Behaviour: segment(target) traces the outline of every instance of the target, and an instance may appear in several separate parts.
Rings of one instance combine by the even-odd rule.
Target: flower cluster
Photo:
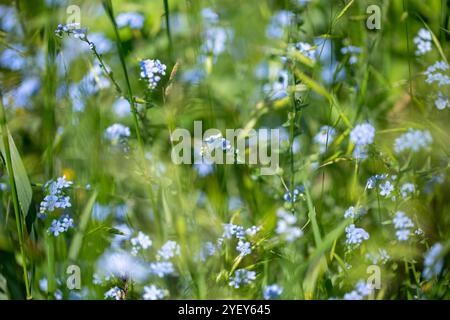
[[[71,207],[70,198],[67,194],[67,190],[72,184],[72,182],[66,180],[65,176],[59,177],[56,181],[52,180],[48,181],[44,186],[44,190],[45,196],[43,200],[40,204],[40,215],[43,219],[47,213],[53,212],[56,208],[63,209]]]
[[[349,293],[345,294],[343,299],[346,300],[362,300],[366,297],[370,295],[372,291],[372,289],[368,284],[361,280],[356,285],[354,290]]]
[[[246,229],[241,226],[230,223],[223,225],[224,230],[222,236],[218,240],[218,244],[221,245],[225,239],[232,239],[234,236],[238,241],[235,249],[239,252],[239,256],[245,256],[250,254],[252,245],[251,242],[251,238],[255,236],[260,229],[260,227],[256,226],[252,226]]]
[[[116,286],[107,291],[106,293],[105,291],[104,298],[107,299],[122,300],[122,299],[124,296],[124,291],[118,287]]]
[[[304,196],[305,191],[304,186],[298,186],[294,188],[292,192],[290,191],[286,191],[286,192],[283,196],[284,201],[291,203],[293,203],[297,202],[299,198],[303,198]]]
[[[444,263],[444,259],[442,256],[442,251],[443,247],[440,243],[436,243],[425,253],[424,264],[424,268],[423,275],[425,279],[430,280],[431,278],[440,274],[443,268]]]
[[[128,26],[132,29],[134,29],[138,30],[143,28],[144,22],[144,17],[142,14],[135,12],[123,12],[125,13],[120,13],[116,18],[116,23],[119,28],[124,28]]]
[[[132,254],[136,256],[140,249],[144,250],[149,248],[152,246],[152,242],[149,237],[149,236],[140,231],[137,236],[131,239],[130,241],[132,245]]]
[[[155,89],[162,76],[166,74],[165,72],[167,67],[163,64],[158,59],[152,60],[154,59],[147,59],[140,62],[140,71],[141,69],[140,75],[141,79],[147,82],[148,88],[152,90]]]
[[[116,144],[122,140],[122,139],[130,137],[130,129],[122,124],[116,123],[107,128],[105,131],[105,138],[110,141],[114,144]]]
[[[87,39],[86,38],[87,29],[85,28],[81,28],[80,24],[78,23],[72,23],[64,25],[60,24],[59,24],[55,30],[55,34],[60,37],[64,36],[62,35],[64,34],[71,35],[76,38],[83,40]]]
[[[146,300],[160,300],[164,298],[167,294],[167,291],[158,287],[154,285],[149,285],[151,286],[145,286],[144,289],[143,299]]]
[[[171,240],[168,240],[158,251],[158,257],[163,259],[164,260],[168,260],[175,257],[180,255],[180,246],[175,241]]]
[[[369,238],[369,234],[362,228],[356,228],[354,224],[351,224],[345,228],[346,236],[346,242],[350,247],[355,248],[359,246],[364,240],[368,240]]]
[[[395,216],[393,220],[394,226],[396,230],[396,235],[398,240],[400,241],[404,241],[408,240],[411,232],[411,228],[413,228],[414,224],[410,218],[403,212],[402,211],[398,211]]]
[[[355,148],[353,154],[356,159],[365,159],[367,156],[367,147],[374,142],[375,134],[375,128],[371,124],[367,123],[363,123],[355,126],[350,133],[350,139],[353,144],[354,142]]]
[[[407,198],[408,196],[413,194],[415,190],[415,187],[413,183],[404,183],[400,188],[400,192],[403,199]]]
[[[174,273],[174,267],[172,263],[172,262],[167,261],[163,261],[161,262],[156,262],[150,263],[149,268],[151,273],[161,278],[162,278],[167,275]]]
[[[277,222],[276,233],[284,237],[287,242],[293,242],[298,238],[303,236],[303,232],[300,227],[296,226],[297,218],[292,214],[288,212],[284,209],[279,209],[277,212],[278,220]]]
[[[370,252],[366,254],[366,258],[373,264],[378,264],[379,262],[382,264],[386,264],[390,259],[390,257],[388,253],[385,249],[379,248],[377,253],[372,253]]]
[[[349,218],[354,219],[358,218],[367,213],[367,211],[366,209],[362,207],[356,208],[354,206],[350,206],[345,212],[344,214],[344,218]]]
[[[273,285],[268,285],[264,287],[263,294],[265,300],[272,300],[278,298],[283,292],[283,288],[276,284],[271,284]]]
[[[302,54],[314,62],[316,59],[316,51],[314,47],[308,43],[304,42],[299,42],[295,44],[295,48]]]
[[[374,189],[377,185],[379,181],[381,181],[385,180],[388,176],[387,174],[379,174],[372,176],[367,180],[366,187],[368,189]]]
[[[433,141],[433,139],[430,132],[427,130],[422,131],[422,130],[409,129],[407,132],[397,138],[394,143],[394,151],[397,153],[401,153],[406,151],[417,152],[423,149],[428,149]]]
[[[238,287],[239,289],[241,285],[248,285],[253,282],[256,278],[256,273],[255,271],[251,271],[244,269],[239,269],[235,271],[233,275],[230,279],[229,286],[230,286],[237,289]]]
[[[350,64],[356,64],[358,60],[358,55],[362,52],[361,48],[354,46],[350,45],[350,46],[343,47],[341,50],[341,53],[345,55],[349,55],[350,56],[349,61]]]
[[[424,28],[421,28],[418,33],[418,34],[413,40],[417,47],[416,51],[416,55],[423,55],[432,50],[432,36],[431,32],[430,32]]]
[[[68,216],[69,215],[65,215],[61,217],[61,218],[53,220],[51,226],[48,230],[49,233],[54,235],[56,237],[60,234],[68,231],[68,229],[73,227],[73,219]]]

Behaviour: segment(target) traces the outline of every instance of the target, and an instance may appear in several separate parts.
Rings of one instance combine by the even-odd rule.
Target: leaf
[[[0,300],[8,300],[9,298],[8,290],[7,285],[7,281],[5,277],[1,274],[0,275]]]
[[[108,227],[104,225],[100,225],[100,226],[94,228],[88,231],[85,235],[86,236],[88,236],[98,232],[103,232],[111,234],[120,235],[125,235],[124,233],[117,229],[116,228]]]
[[[31,185],[21,158],[19,153],[16,147],[13,139],[11,135],[8,130],[8,134],[10,147],[11,158],[14,175],[14,180],[16,185],[19,203],[21,208],[24,215],[27,215],[32,199],[32,190]],[[4,144],[2,139],[0,139],[0,150],[3,158],[6,159],[5,148]]]
[[[334,20],[333,23],[333,27],[337,22],[346,12],[350,7],[353,4],[354,0],[351,0],[343,9],[339,14]]]
[[[81,248],[84,234],[88,225],[91,215],[98,193],[94,192],[89,199],[82,213],[80,218],[80,222],[77,233],[75,235],[71,244],[68,255],[70,260],[75,261],[77,258]]]

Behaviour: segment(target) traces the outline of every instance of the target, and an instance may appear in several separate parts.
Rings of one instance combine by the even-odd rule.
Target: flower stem
[[[14,210],[19,243],[20,250],[22,262],[23,273],[23,277],[25,285],[26,291],[26,296],[28,300],[32,299],[31,291],[28,276],[27,266],[24,252],[24,248],[23,221],[21,211],[19,204],[12,163],[11,156],[9,137],[8,128],[7,130],[6,111],[3,102],[3,96],[0,90],[0,95],[1,115],[0,117],[3,142],[5,151],[5,157],[11,190]]]
[[[48,234],[47,243],[47,295],[47,299],[49,300],[53,300],[54,298],[54,293],[56,288],[55,273],[55,239],[52,234]]]
[[[142,138],[140,132],[138,117],[138,111],[135,102],[127,70],[124,53],[120,36],[116,22],[114,16],[113,8],[111,0],[103,0],[103,5],[106,12],[113,26],[114,31],[116,39],[116,43],[118,50],[121,64],[126,82],[127,88],[128,100],[132,109],[133,119],[136,135],[138,142],[142,164],[144,177],[146,181],[149,181],[148,190],[149,196],[152,203],[152,207],[155,224],[156,229],[158,234],[162,235],[162,230],[159,217],[158,211],[156,205],[154,194],[152,187],[150,183],[150,178],[146,164],[145,152]]]

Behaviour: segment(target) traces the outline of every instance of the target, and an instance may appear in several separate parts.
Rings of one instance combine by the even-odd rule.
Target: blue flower
[[[235,271],[233,275],[230,279],[229,286],[236,288],[240,288],[241,285],[248,285],[253,282],[256,278],[256,272],[247,270],[245,269],[239,269]]]
[[[367,123],[363,123],[358,125],[354,127],[350,133],[350,139],[355,145],[360,146],[365,146],[373,143],[375,135],[375,129],[371,124]]]
[[[364,229],[360,228],[356,228],[354,224],[352,224],[345,228],[346,236],[346,243],[349,245],[353,245],[356,247],[360,245],[364,240],[368,240],[369,239],[369,235]]]
[[[158,257],[162,258],[164,260],[168,260],[176,256],[180,256],[180,246],[175,241],[169,240],[162,246],[160,250],[158,250]]]
[[[51,226],[48,230],[48,232],[52,234],[56,237],[60,234],[68,231],[68,229],[73,227],[73,219],[71,219],[68,215],[64,215],[66,216],[62,216],[59,220],[53,220]]]
[[[268,285],[264,287],[263,291],[263,295],[265,300],[272,300],[277,298],[282,294],[283,290],[283,288],[276,284],[271,284],[273,285]]]
[[[303,197],[304,193],[304,187],[302,186],[298,186],[294,188],[292,192],[288,191],[283,195],[283,199],[287,202],[292,203],[297,202],[300,197]]]
[[[250,254],[251,252],[251,243],[247,241],[239,240],[236,249],[239,253],[240,251],[240,256],[242,257]]]
[[[436,243],[425,253],[424,262],[424,268],[423,275],[425,279],[429,280],[435,276],[438,276],[441,272],[443,268],[444,263],[444,259],[442,255],[442,251],[443,247],[440,243]]]
[[[161,79],[161,76],[165,75],[166,65],[163,64],[157,59],[154,60],[150,59],[140,61],[140,67],[141,71],[140,75],[142,79],[146,81],[149,89],[155,89],[158,83]]]
[[[418,34],[413,40],[413,41],[416,45],[417,46],[416,55],[423,55],[428,52],[432,50],[431,43],[432,45],[432,36],[430,32],[426,29],[425,28],[421,28],[418,33]]]
[[[118,27],[120,28],[124,28],[128,26],[132,29],[142,29],[144,24],[144,17],[142,14],[135,12],[127,12],[123,13],[120,13],[116,18],[116,22]]]
[[[390,181],[389,180],[384,183],[385,184],[380,184],[380,195],[386,197],[390,195],[390,194],[394,189],[394,187]]]
[[[433,141],[431,134],[428,130],[421,130],[409,129],[406,133],[397,138],[394,143],[394,151],[397,153],[401,153],[409,150],[413,152],[417,152],[423,149],[429,149],[431,144]]]
[[[105,131],[105,138],[115,144],[120,140],[124,138],[128,138],[130,135],[130,129],[122,124],[116,123],[108,127]]]
[[[154,285],[149,285],[151,286],[145,286],[144,289],[143,299],[146,300],[158,300],[162,299],[167,295],[167,291],[159,288],[158,287]]]
[[[172,262],[165,261],[163,262],[156,262],[150,263],[150,272],[155,275],[161,278],[174,272],[174,268]]]

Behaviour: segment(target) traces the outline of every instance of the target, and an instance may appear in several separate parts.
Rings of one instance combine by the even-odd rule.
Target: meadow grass
[[[209,1],[160,0],[74,1],[59,0],[1,1],[0,6],[1,171],[0,178],[0,298],[5,299],[444,299],[450,298],[449,254],[450,250],[449,153],[450,72],[448,68],[450,3],[438,0],[368,1],[283,0]],[[262,175],[261,164],[174,164],[171,154],[176,142],[170,138],[178,128],[194,131],[194,121],[202,121],[203,129],[217,128],[223,135],[194,142],[221,153],[234,148],[234,141],[225,140],[225,129],[242,129],[245,133],[266,128],[280,130],[280,149],[275,151],[280,165],[272,175]],[[234,157],[250,155],[251,141]],[[379,19],[380,28],[369,29],[367,19]],[[366,9],[373,4],[379,9],[380,17]]]

